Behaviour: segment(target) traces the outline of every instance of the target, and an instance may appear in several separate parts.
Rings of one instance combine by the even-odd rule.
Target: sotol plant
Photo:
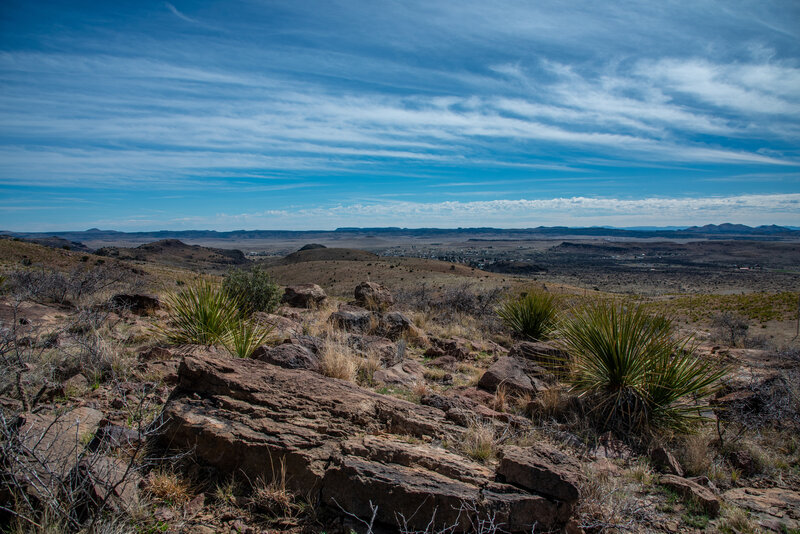
[[[580,309],[562,327],[565,347],[570,355],[570,372],[567,379],[573,390],[590,397],[605,426],[623,432],[640,432],[653,429],[667,428],[679,431],[688,431],[702,419],[703,399],[713,392],[726,371],[694,355],[689,345],[689,338],[676,338],[671,320],[649,315],[640,307],[628,308],[621,304],[601,302]]]
[[[517,335],[524,338],[536,340],[544,340],[554,327],[557,316],[555,297],[551,294],[541,290],[533,290],[519,297],[507,299],[498,309],[497,313],[504,323],[508,327]]]
[[[202,281],[171,295],[166,298],[166,307],[170,316],[168,324],[162,331],[165,338],[170,342],[178,344],[198,344],[209,345],[228,342],[231,332],[237,329],[242,320],[239,304],[236,298],[232,298],[221,288],[207,281]]]

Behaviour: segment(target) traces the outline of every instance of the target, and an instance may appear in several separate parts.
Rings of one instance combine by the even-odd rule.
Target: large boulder
[[[302,369],[319,370],[319,358],[310,350],[302,345],[290,343],[285,343],[276,347],[261,346],[254,351],[251,358],[289,369]]]
[[[675,475],[681,477],[685,476],[681,465],[670,451],[663,447],[657,447],[651,451],[650,456],[651,461],[656,469],[663,473]]]
[[[379,330],[380,334],[388,338],[396,341],[402,338],[406,338],[418,345],[427,345],[429,342],[426,335],[405,315],[399,312],[388,312],[380,316],[379,321]]]
[[[547,388],[546,384],[542,379],[546,374],[545,370],[529,361],[509,356],[503,356],[489,367],[479,380],[478,386],[483,389],[492,392],[496,391],[498,387],[503,386],[514,392],[529,395],[534,398],[538,392]]]
[[[376,329],[379,320],[373,312],[365,309],[347,305],[340,305],[338,310],[330,315],[329,322],[339,329],[349,332],[364,334],[370,333]]]
[[[347,345],[366,357],[371,355],[375,355],[379,357],[383,366],[388,367],[401,362],[403,358],[403,351],[399,350],[397,344],[386,337],[352,334],[347,337]]]
[[[325,291],[317,284],[301,284],[286,287],[284,294],[281,301],[283,303],[295,307],[306,308],[310,308],[318,306],[324,302],[327,298]]]
[[[373,310],[386,310],[394,304],[394,300],[388,289],[383,285],[373,282],[362,282],[354,289],[354,295],[356,304],[365,308]]]
[[[418,362],[414,360],[407,360],[386,369],[382,369],[374,372],[373,379],[377,382],[392,385],[397,385],[407,387],[411,387],[419,382],[424,381],[424,367]]]
[[[401,513],[413,530],[456,525],[455,532],[469,531],[469,519],[493,517],[510,532],[530,532],[533,524],[547,528],[559,528],[570,517],[571,505],[512,485],[494,481],[495,474],[484,465],[434,444],[444,439],[457,444],[467,429],[447,420],[443,411],[371,392],[349,382],[329,378],[303,370],[287,369],[256,361],[207,355],[186,356],[179,369],[180,382],[164,408],[166,426],[161,443],[182,450],[192,450],[198,460],[218,469],[222,475],[246,472],[250,480],[273,478],[276,465],[284,465],[288,489],[317,497],[333,511],[343,509],[366,519],[372,516],[371,504],[377,507],[377,522],[396,526]]]
[[[506,446],[500,450],[500,462],[497,471],[508,483],[519,486],[545,496],[569,503],[573,503],[578,500],[581,474],[580,462],[557,449],[538,443],[529,447]]]

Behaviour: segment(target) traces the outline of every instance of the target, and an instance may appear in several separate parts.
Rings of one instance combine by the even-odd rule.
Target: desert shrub
[[[439,322],[448,322],[461,315],[477,317],[491,317],[493,308],[497,305],[502,293],[502,288],[482,289],[468,283],[451,286],[437,290],[432,290],[423,283],[415,288],[398,291],[395,296],[395,301],[399,306],[423,312],[431,312]]]
[[[727,311],[725,311],[715,316],[712,321],[712,325],[715,329],[717,338],[722,340],[731,346],[735,346],[740,339],[742,343],[746,343],[749,327],[748,322],[740,316]]]
[[[266,342],[273,330],[272,326],[264,326],[260,324],[244,320],[240,320],[229,332],[223,342],[227,350],[234,356],[241,358],[249,358],[257,347],[262,345]]]
[[[541,290],[534,290],[516,298],[509,298],[498,308],[497,312],[503,323],[519,337],[536,340],[544,340],[555,325],[557,313],[554,295]]]
[[[672,323],[664,318],[654,319],[640,307],[628,308],[618,303],[600,302],[583,307],[561,328],[565,347],[570,355],[570,371],[566,378],[572,389],[581,395],[591,397],[594,410],[601,416],[598,421],[603,427],[625,432],[664,428],[680,431],[690,431],[694,424],[702,420],[701,409],[708,407],[699,400],[710,395],[726,372],[695,356],[688,344],[690,339],[674,337]]]
[[[243,312],[250,313],[259,311],[270,312],[274,311],[280,302],[281,294],[280,288],[263,268],[257,266],[247,270],[234,269],[226,274],[222,286],[229,296],[237,300]]]
[[[170,342],[180,344],[200,344],[208,345],[228,341],[231,332],[237,329],[242,319],[237,299],[230,297],[228,293],[221,288],[206,281],[202,281],[170,295],[164,300],[170,317],[166,327],[162,328],[162,334]]]
[[[8,283],[13,293],[21,298],[33,300],[66,304],[72,301],[84,301],[104,290],[114,287],[135,290],[141,285],[141,279],[124,268],[104,266],[88,268],[84,266],[80,266],[67,273],[48,268],[39,268],[14,271],[9,274]]]

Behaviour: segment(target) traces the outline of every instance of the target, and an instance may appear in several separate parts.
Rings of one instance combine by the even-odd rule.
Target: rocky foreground
[[[234,360],[209,354],[186,357],[179,368],[179,384],[163,411],[169,424],[162,438],[167,446],[193,450],[198,460],[228,473],[246,472],[247,477],[272,479],[284,468],[287,482],[293,491],[318,495],[322,503],[368,519],[376,508],[378,521],[393,524],[399,518],[409,528],[424,531],[427,525],[452,526],[454,532],[469,531],[476,521],[492,519],[510,532],[529,532],[533,524],[549,530],[566,524],[578,497],[579,464],[564,454],[548,447],[509,447],[500,451],[501,460],[495,470],[446,449],[443,444],[458,444],[466,429],[448,419],[445,411],[370,392],[346,381],[327,378],[305,370],[287,369],[256,361]]]
[[[353,301],[330,305],[323,289],[312,284],[287,288],[283,305],[275,314],[257,313],[255,319],[274,328],[274,339],[242,360],[217,347],[165,346],[146,333],[132,342],[135,360],[127,380],[91,384],[85,364],[56,368],[58,382],[46,382],[26,406],[9,397],[1,397],[5,430],[1,441],[4,475],[17,486],[0,491],[5,506],[22,494],[35,505],[70,495],[75,525],[86,524],[87,506],[136,518],[154,532],[228,533],[305,532],[558,532],[653,531],[792,532],[800,527],[800,486],[790,418],[797,415],[792,393],[797,363],[764,350],[701,345],[698,351],[734,367],[708,415],[721,421],[711,442],[690,436],[643,445],[596,432],[581,400],[568,395],[551,365],[565,357],[557,343],[465,338],[415,324],[406,312],[394,310],[392,294],[376,283],[363,283],[356,288]],[[320,515],[305,523],[280,524],[282,510],[271,509],[266,524],[252,514],[254,497],[221,493],[220,487],[234,479],[250,489],[269,487],[307,500]],[[111,298],[113,313],[126,336],[166,319],[157,298],[130,294]],[[56,324],[60,310],[36,304],[14,310],[13,319],[24,325]],[[326,366],[332,351],[357,361],[369,374],[336,379]],[[758,450],[728,430],[735,428],[774,436],[769,453]],[[182,494],[159,491],[154,480],[165,473],[174,486],[185,476],[194,484]],[[51,347],[72,348],[68,329],[48,338]],[[487,433],[486,451],[467,446],[481,431]]]

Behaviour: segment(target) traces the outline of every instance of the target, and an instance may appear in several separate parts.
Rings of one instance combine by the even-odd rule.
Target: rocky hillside
[[[162,264],[196,270],[210,270],[245,264],[249,261],[241,251],[233,249],[219,249],[186,244],[176,239],[167,239],[145,244],[133,248],[111,247],[104,247],[95,251],[96,255],[135,261]]]
[[[47,520],[54,531],[113,532],[375,532],[757,532],[790,532],[800,528],[800,460],[797,350],[730,347],[708,337],[699,340],[696,357],[727,372],[694,432],[622,432],[599,417],[587,397],[575,394],[565,363],[574,357],[557,331],[549,342],[523,340],[494,314],[498,297],[476,287],[458,292],[443,290],[401,298],[377,282],[359,282],[346,298],[334,298],[313,282],[286,287],[280,308],[254,313],[236,328],[269,327],[270,335],[244,358],[234,357],[243,349],[224,336],[204,345],[167,343],[165,333],[180,326],[176,304],[168,298],[122,291],[125,280],[118,280],[114,296],[55,303],[23,286],[31,281],[16,275],[8,280],[1,308],[5,371],[0,388],[3,522],[17,529]]]

